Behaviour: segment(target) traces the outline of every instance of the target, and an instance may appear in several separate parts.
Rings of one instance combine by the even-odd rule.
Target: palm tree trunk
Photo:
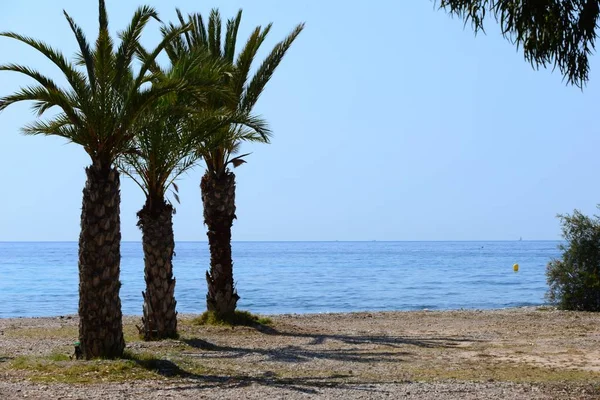
[[[114,358],[122,356],[125,345],[123,336],[121,302],[119,297],[120,283],[119,277],[120,273],[120,184],[118,171],[110,166],[103,166],[96,162],[86,169],[87,181],[83,193],[83,201],[81,217],[81,231],[79,241],[79,334],[81,350],[84,358],[88,359],[100,357],[105,358]]]
[[[138,225],[141,229],[143,234],[143,243],[145,270],[146,291],[142,292],[144,299],[142,324],[143,323],[142,333],[145,340],[152,340],[168,338],[173,338],[177,336],[177,320],[176,303],[174,295],[175,283],[173,276],[172,260],[174,255],[174,238],[172,221],[173,207],[162,200],[156,201],[147,200],[146,204],[143,209],[138,212]]]
[[[231,252],[231,229],[235,215],[235,175],[227,170],[223,174],[217,175],[207,171],[203,177],[201,183],[202,200],[204,208],[204,221],[208,229],[207,233],[211,257],[210,264],[210,270],[205,274],[208,286],[207,301],[207,309],[221,316],[231,315],[235,310],[239,297],[236,292],[233,279],[233,268]]]

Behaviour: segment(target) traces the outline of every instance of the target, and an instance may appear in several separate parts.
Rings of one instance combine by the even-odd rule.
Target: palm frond
[[[223,58],[229,62],[233,64],[235,54],[237,38],[238,33],[241,22],[242,14],[242,10],[240,9],[235,19],[229,19],[227,23],[226,34],[226,39],[224,47]]]
[[[227,162],[234,166],[234,168],[236,168],[247,162],[243,159],[243,158],[251,154],[252,153],[248,153],[241,155],[231,159]],[[234,153],[233,150],[232,153]]]
[[[83,146],[86,151],[92,156],[94,155],[94,151],[87,141],[85,133],[78,129],[75,125],[71,124],[69,118],[63,114],[59,114],[50,121],[34,121],[34,122],[24,126],[21,130],[22,133],[26,135],[33,135],[56,136],[64,138],[69,142],[75,143]]]
[[[159,85],[153,85],[147,89],[141,90],[130,96],[126,107],[122,108],[122,113],[118,115],[120,135],[116,136],[114,141],[110,146],[113,150],[115,157],[126,148],[130,140],[132,140],[138,132],[132,127],[138,117],[152,107],[156,100],[177,90],[181,87],[181,82],[173,80],[164,82]]]
[[[91,87],[93,93],[96,85],[95,76],[94,60],[93,56],[92,51],[83,31],[75,22],[66,11],[62,10],[75,36],[79,46],[80,50],[81,61],[86,68],[88,73],[88,80]]]
[[[0,71],[8,71],[17,72],[23,74],[32,78],[44,87],[50,89],[58,90],[58,85],[50,78],[49,78],[37,71],[25,66],[16,64],[8,64],[4,65],[0,65]]]
[[[1,32],[0,36],[11,38],[19,41],[35,49],[42,54],[61,70],[71,87],[81,96],[86,95],[87,83],[83,74],[75,69],[66,59],[62,54],[43,42],[12,32]]]
[[[183,94],[193,96],[193,107],[203,107],[209,104],[213,105],[218,104],[236,104],[236,99],[229,87],[223,83],[223,78],[232,71],[232,67],[222,59],[218,58],[213,58],[204,47],[187,53],[182,57],[180,57],[172,67],[171,78],[175,78],[180,79],[185,82],[184,92]]]
[[[269,32],[271,28],[272,24],[270,24],[265,28],[263,29],[259,26],[255,29],[246,43],[246,44],[238,56],[235,64],[236,72],[233,78],[233,92],[241,99],[253,61],[261,45]]]
[[[212,9],[209,17],[208,28],[208,32],[209,46],[211,54],[216,57],[220,58],[222,56],[221,49],[221,17],[218,9]]]
[[[236,112],[233,118],[232,136],[237,140],[260,142],[268,144],[272,135],[272,133],[268,126],[268,122],[259,116],[252,115],[247,112]]]
[[[201,14],[188,15],[193,27],[190,33],[191,33],[193,45],[190,49],[196,46],[202,46],[209,47],[209,37]]]
[[[245,111],[249,111],[254,107],[266,85],[281,62],[287,51],[304,28],[304,24],[299,24],[285,39],[277,44],[258,69],[244,92],[241,102],[241,110]]]
[[[99,31],[108,31],[108,17],[106,9],[105,0],[99,0]]]
[[[145,75],[150,68],[154,65],[155,61],[159,55],[172,40],[176,37],[182,34],[191,28],[188,26],[182,26],[169,31],[162,39],[161,41],[152,52],[147,54],[142,64],[138,73],[138,77],[130,90],[137,91],[141,85]]]
[[[184,38],[189,38],[189,30],[185,32],[183,36],[175,36],[165,47],[165,51],[169,59],[173,64],[176,60],[187,52],[189,47],[187,42],[189,39],[184,40]],[[193,25],[184,23],[178,26],[177,26],[172,23],[166,24],[168,25],[163,24],[160,29],[161,33],[163,37],[169,34],[169,32],[180,27],[185,26],[189,26],[191,30]]]
[[[99,0],[99,28],[97,38],[95,43],[94,60],[96,78],[98,81],[98,86],[102,89],[99,94],[103,103],[107,101],[108,91],[115,81],[115,77],[117,72],[115,68],[116,64],[116,59],[114,49],[114,43],[112,38],[108,29],[108,17],[104,0]]]
[[[179,8],[176,8],[176,12],[180,25],[183,26],[187,24]],[[187,31],[183,34],[186,40],[186,44],[188,49],[192,48],[192,43],[190,33],[191,32]]]
[[[49,89],[39,85],[21,88],[18,92],[0,98],[0,112],[13,104],[25,101],[33,102],[33,108],[40,117],[44,112],[53,107],[60,107],[63,112],[70,118],[71,123],[75,124],[80,123],[79,117],[77,112],[73,107],[70,101],[69,95],[59,90]]]
[[[153,19],[160,21],[157,11],[153,8],[148,6],[142,6],[137,9],[128,27],[123,31],[119,33],[119,38],[121,39],[121,43],[117,51],[116,58],[116,84],[119,85],[121,81],[122,75],[129,67],[138,47],[142,32],[145,27],[150,20]]]
[[[194,166],[199,156],[195,154],[193,138],[179,127],[181,118],[177,116],[177,103],[160,101],[139,120],[138,130],[139,134],[135,140],[136,151],[127,153],[120,157],[119,168],[129,174],[143,189],[149,198],[164,198],[167,191],[177,177]],[[175,186],[175,192],[179,189]]]
[[[49,121],[36,121],[22,128],[22,133],[29,135],[58,135],[71,140],[73,139],[73,135],[66,135],[67,130],[72,128],[71,120],[63,114],[56,115],[56,117]]]
[[[136,55],[139,61],[144,64],[147,63],[148,67],[148,71],[153,75],[149,76],[145,76],[143,83],[151,81],[154,75],[159,76],[163,76],[164,72],[161,67],[156,60],[157,59],[152,60],[147,50],[142,46],[138,44],[136,51]]]
[[[189,14],[186,21],[181,12],[177,10],[179,24],[191,23],[192,30],[173,40],[168,52],[172,65],[179,61],[179,76],[189,88],[196,86],[196,91],[186,91],[189,101],[189,111],[181,126],[182,130],[191,133],[196,141],[195,156],[203,156],[208,171],[217,174],[224,172],[229,164],[237,166],[243,163],[245,155],[231,158],[232,155],[237,154],[241,143],[247,141],[269,143],[271,134],[267,124],[262,118],[251,115],[251,111],[285,54],[305,26],[301,23],[282,41],[277,44],[250,79],[250,71],[259,50],[271,30],[272,24],[263,27],[259,26],[254,29],[239,53],[236,56],[237,38],[243,10],[227,21],[223,42],[221,17],[217,9],[213,9],[205,25],[201,14]],[[206,58],[202,51],[209,53],[212,60],[228,64],[220,68],[194,70],[196,65],[210,65],[211,60]],[[171,24],[162,27],[163,37],[174,29],[176,25]],[[186,63],[180,61],[185,57],[190,57]],[[193,57],[189,56],[195,52],[199,52]],[[214,84],[220,81],[220,87]]]
[[[22,42],[40,52],[61,70],[69,85],[62,88],[52,79],[32,68],[16,64],[0,65],[0,71],[13,71],[27,76],[36,81],[35,85],[22,88],[14,93],[0,98],[0,110],[19,102],[28,101],[39,117],[55,106],[61,110],[47,120],[39,120],[23,128],[23,133],[31,135],[56,135],[81,145],[94,161],[109,166],[121,155],[132,159],[139,156],[134,145],[138,127],[137,119],[146,114],[150,114],[149,109],[162,101],[170,101],[169,96],[182,88],[183,79],[163,79],[164,72],[155,60],[171,40],[181,36],[189,27],[175,28],[163,37],[157,48],[150,52],[145,52],[139,43],[143,29],[151,19],[158,19],[157,11],[147,6],[138,8],[129,24],[119,35],[121,40],[117,50],[108,29],[108,19],[104,0],[99,0],[99,30],[93,48],[87,40],[82,30],[68,13],[64,13],[77,41],[79,49],[74,63],[67,61],[63,54],[41,41],[11,32],[5,32],[0,35]],[[133,67],[133,59],[136,55],[142,62],[139,70]],[[77,69],[78,65],[84,66],[87,71]]]
[[[148,189],[147,176],[142,172],[144,171],[142,165],[137,157],[132,154],[122,154],[116,161],[116,165],[120,172],[124,174],[130,178],[133,182],[137,184],[147,197],[149,195]]]
[[[107,30],[101,30],[96,41],[94,55],[94,61],[97,87],[96,92],[97,99],[101,104],[105,104],[110,101],[111,87],[115,80],[115,66],[114,43]],[[107,112],[110,110],[105,110],[103,111]]]

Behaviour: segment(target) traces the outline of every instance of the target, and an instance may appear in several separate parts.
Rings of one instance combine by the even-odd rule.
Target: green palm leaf
[[[233,78],[232,82],[234,93],[240,98],[243,96],[244,90],[253,61],[261,45],[264,41],[272,26],[270,23],[266,28],[256,27],[240,53],[235,64],[236,72]]]
[[[117,52],[116,57],[115,66],[117,71],[122,72],[126,71],[128,66],[130,65],[138,47],[142,32],[145,27],[150,20],[153,19],[160,21],[158,14],[154,8],[147,6],[142,6],[136,11],[130,24],[125,30],[119,33],[119,38],[121,39],[121,43]],[[117,86],[121,81],[122,77],[120,74],[116,76]]]
[[[151,19],[159,20],[154,8],[143,6],[138,8],[127,28],[119,34],[121,40],[116,50],[108,29],[108,19],[104,1],[99,0],[99,26],[98,35],[92,49],[82,30],[65,11],[65,17],[77,41],[79,49],[74,63],[69,62],[60,52],[43,42],[17,33],[5,32],[0,35],[19,41],[37,50],[59,68],[69,85],[62,89],[54,80],[32,68],[16,64],[0,65],[0,71],[18,72],[31,78],[39,85],[24,87],[12,94],[0,98],[0,110],[18,102],[29,101],[38,117],[55,106],[61,111],[49,120],[28,125],[23,132],[29,134],[56,134],[82,146],[93,159],[101,159],[110,165],[119,154],[128,150],[135,135],[134,125],[137,118],[160,97],[180,89],[181,83],[164,82],[145,87],[146,82],[154,81],[156,59],[173,38],[179,37],[187,27],[175,29],[163,38],[156,48],[149,52],[144,59],[137,58],[141,65],[134,71],[133,64],[143,29]],[[85,67],[84,74],[78,67]]]
[[[277,44],[258,69],[243,94],[240,105],[242,110],[251,111],[258,100],[266,85],[281,62],[292,44],[304,28],[304,24],[299,24],[285,39]]]
[[[239,27],[241,23],[242,14],[242,10],[239,10],[237,15],[235,19],[229,19],[227,23],[226,35],[225,48],[224,46],[223,57],[224,59],[233,64],[235,55],[236,44]]]
[[[151,207],[154,202],[162,203],[167,192],[177,178],[195,165],[201,155],[196,150],[213,131],[229,126],[233,119],[226,119],[219,110],[215,111],[207,108],[207,98],[222,95],[227,97],[230,93],[223,88],[222,77],[229,67],[227,64],[213,60],[207,52],[201,51],[188,54],[180,59],[166,71],[156,72],[153,76],[151,87],[145,91],[148,95],[166,90],[171,92],[167,95],[156,96],[149,104],[153,105],[147,108],[136,121],[134,129],[137,133],[130,151],[124,152],[119,159],[119,169],[134,180],[147,196],[147,203]],[[140,46],[138,50],[139,58],[146,61],[152,56]],[[170,90],[171,86],[179,87],[177,91]]]
[[[65,10],[63,12],[77,40],[80,50],[79,56],[81,65],[85,65],[88,73],[88,80],[90,84],[92,91],[94,91],[96,85],[94,64],[92,51],[83,31],[75,22],[69,15]]]
[[[19,41],[37,50],[47,58],[55,65],[59,68],[71,86],[77,93],[80,96],[85,95],[88,87],[85,77],[82,73],[74,68],[61,53],[57,51],[50,46],[42,42],[26,36],[10,32],[1,32],[0,36],[11,38]]]

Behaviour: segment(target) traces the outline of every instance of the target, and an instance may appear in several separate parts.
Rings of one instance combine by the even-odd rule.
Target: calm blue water
[[[239,308],[263,314],[337,312],[365,310],[411,310],[420,309],[497,308],[543,304],[546,289],[545,267],[549,260],[559,256],[558,241],[509,241],[503,242],[237,242],[233,244],[235,276],[241,298]],[[0,317],[27,316],[51,316],[77,313],[78,302],[77,243],[0,243]],[[204,311],[206,287],[204,278],[209,260],[207,243],[177,243],[174,265],[178,311],[184,313],[198,313]],[[121,279],[122,283],[121,296],[124,314],[141,314],[142,301],[141,292],[144,288],[142,243],[127,242],[122,245]],[[520,271],[514,274],[512,267],[515,262],[520,263]]]

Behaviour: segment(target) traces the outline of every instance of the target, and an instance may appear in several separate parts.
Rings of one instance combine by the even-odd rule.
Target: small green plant
[[[235,326],[255,326],[260,325],[265,326],[269,326],[273,324],[273,322],[270,318],[257,316],[247,311],[241,311],[237,310],[233,313],[223,317],[213,312],[206,311],[201,315],[193,320],[192,322],[197,325]]]
[[[68,361],[72,358],[68,355],[63,353],[56,352],[52,352],[48,357],[48,360],[57,362],[64,361]]]
[[[133,352],[129,350],[125,350],[122,359],[136,362],[139,365],[149,370],[157,370],[159,366],[161,360],[153,354],[145,352],[140,353],[136,352]]]
[[[550,302],[557,305],[560,309],[584,311],[600,311],[600,216],[591,218],[576,210],[572,215],[559,215],[562,225],[563,236],[566,242],[559,247],[563,251],[561,259],[552,260],[548,265],[546,273],[549,286],[549,290],[546,296]]]
[[[135,380],[156,379],[161,376],[157,373],[157,361],[153,361],[152,357],[145,355],[130,355],[131,359],[107,360],[98,359],[89,361],[69,360],[68,356],[63,356],[56,353],[45,357],[24,356],[16,357],[11,363],[12,369],[28,372],[30,380],[37,382],[54,382],[83,384],[88,383],[94,383],[99,381],[118,382]]]

